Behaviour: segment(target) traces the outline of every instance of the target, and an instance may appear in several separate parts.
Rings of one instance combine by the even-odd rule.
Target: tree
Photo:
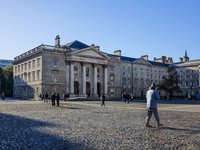
[[[7,67],[3,69],[2,73],[1,77],[2,75],[1,81],[1,85],[2,83],[1,88],[2,86],[1,90],[3,93],[4,91],[7,96],[12,96],[13,94],[13,66],[7,66]]]
[[[169,67],[168,70],[168,74],[167,76],[163,76],[162,80],[163,78],[163,80],[161,84],[159,84],[159,90],[162,90],[168,92],[166,93],[170,93],[171,96],[171,98],[174,92],[179,93],[181,93],[181,89],[179,85],[180,81],[179,79],[179,75],[177,73],[176,69],[173,67]]]

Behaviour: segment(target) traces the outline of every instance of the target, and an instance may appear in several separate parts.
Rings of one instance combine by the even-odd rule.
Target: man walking
[[[146,119],[146,123],[145,126],[148,127],[152,127],[149,123],[153,112],[155,118],[157,122],[157,127],[162,126],[164,125],[160,123],[160,121],[157,109],[157,100],[161,99],[160,98],[160,96],[157,90],[156,91],[156,87],[155,83],[152,83],[150,87],[149,88],[149,89],[146,94],[148,114]]]

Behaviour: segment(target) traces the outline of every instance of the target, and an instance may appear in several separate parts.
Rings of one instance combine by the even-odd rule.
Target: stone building
[[[71,98],[78,97],[97,97],[102,93],[106,94],[107,97],[120,98],[123,92],[131,93],[136,97],[144,97],[151,82],[159,83],[162,81],[162,77],[167,75],[168,67],[176,67],[179,74],[185,77],[183,71],[192,69],[189,67],[196,68],[195,77],[190,81],[183,80],[182,83],[183,91],[188,92],[188,88],[189,84],[193,83],[193,88],[198,92],[199,82],[199,61],[195,61],[196,65],[194,67],[188,57],[184,57],[184,61],[175,64],[170,56],[167,60],[165,56],[159,59],[154,58],[154,61],[147,60],[149,56],[145,55],[140,58],[133,58],[121,56],[121,50],[114,51],[114,54],[110,54],[100,51],[100,47],[93,44],[89,46],[78,41],[74,41],[64,45],[60,45],[60,37],[56,35],[55,46],[43,45],[43,44],[24,53],[14,58],[14,86],[13,93],[15,97],[36,98],[36,95],[41,93],[48,92],[49,96],[53,92],[60,92],[60,94],[69,93]],[[161,92],[160,94],[164,96],[167,93]]]

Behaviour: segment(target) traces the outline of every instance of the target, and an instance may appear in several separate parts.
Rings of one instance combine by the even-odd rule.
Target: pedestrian
[[[5,101],[5,93],[3,91],[1,95],[3,101],[4,99]]]
[[[102,103],[101,102],[101,107],[104,105],[105,108],[105,95],[103,93],[100,98],[100,99]]]
[[[44,92],[42,95],[42,102],[44,100],[45,94]]]
[[[45,92],[44,97],[44,103],[47,103],[48,101],[48,94],[49,93]]]
[[[146,123],[145,126],[148,127],[152,127],[149,123],[153,112],[155,118],[157,122],[157,127],[163,126],[164,125],[160,123],[160,121],[157,109],[157,100],[161,99],[160,98],[160,96],[157,90],[156,91],[156,87],[155,83],[152,83],[150,87],[149,88],[149,89],[146,94],[147,104],[147,110],[148,114],[146,119]]]
[[[59,92],[57,92],[56,98],[57,102],[57,106],[59,106],[59,102],[60,98]]]
[[[133,94],[131,92],[131,101],[133,101]]]
[[[69,93],[67,93],[67,101],[69,101],[69,97],[70,97]]]
[[[65,100],[66,102],[67,96],[66,92],[63,96],[64,102]]]
[[[39,99],[39,94],[37,92],[37,102]]]
[[[52,106],[55,106],[55,102],[56,96],[54,92],[53,92],[51,96],[52,104]]]
[[[122,92],[122,102],[124,102],[124,94]]]

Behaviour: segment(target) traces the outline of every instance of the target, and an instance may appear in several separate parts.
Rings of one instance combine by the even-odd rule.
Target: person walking
[[[145,126],[148,127],[152,127],[149,123],[153,112],[155,118],[157,122],[157,127],[163,126],[164,125],[160,123],[160,121],[157,108],[157,100],[161,99],[160,98],[160,96],[157,90],[156,89],[156,84],[154,83],[152,83],[150,87],[149,88],[149,89],[146,94],[147,104],[147,110],[148,114],[147,115],[146,122]]]
[[[60,98],[59,92],[57,92],[56,101],[57,99],[57,106],[59,106],[59,102]]]
[[[100,98],[101,102],[102,100],[101,107],[104,105],[105,108],[105,95],[103,93]]]
[[[56,96],[54,92],[53,92],[51,96],[52,104],[52,106],[55,106],[55,102]]]

